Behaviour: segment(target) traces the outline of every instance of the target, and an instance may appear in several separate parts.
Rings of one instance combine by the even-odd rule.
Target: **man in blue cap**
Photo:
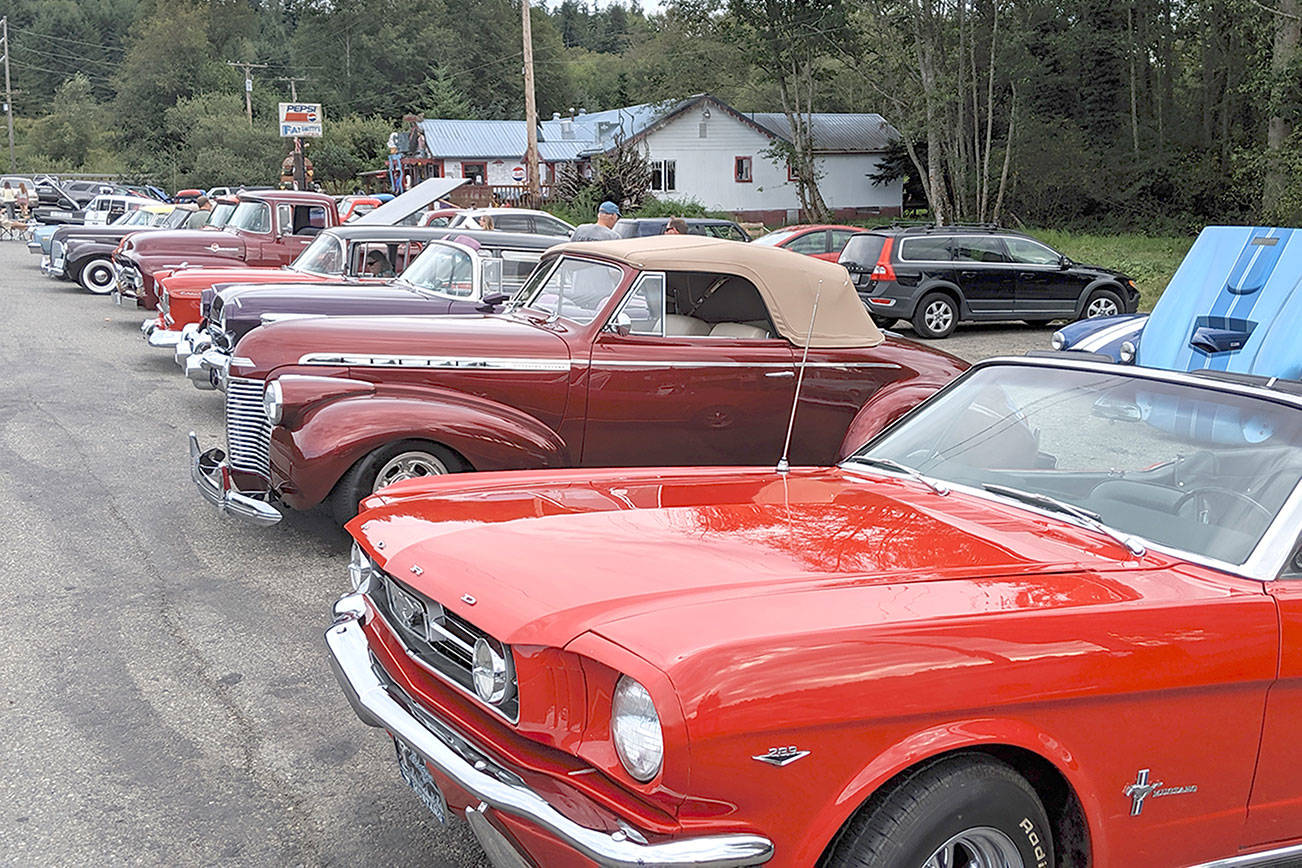
[[[589,241],[618,240],[620,236],[615,232],[613,228],[621,215],[618,207],[613,201],[603,201],[598,209],[596,223],[586,223],[579,226],[572,232],[570,241]]]

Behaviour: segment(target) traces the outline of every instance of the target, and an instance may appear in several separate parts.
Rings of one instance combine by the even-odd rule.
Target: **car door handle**
[[[970,278],[975,277],[980,273],[973,270],[968,271],[961,271],[960,275],[965,278]]]
[[[782,371],[774,371],[766,372],[764,376],[771,378],[789,378],[795,376],[795,371],[784,370]]]
[[[1036,273],[1022,272],[1018,274],[1018,279],[1028,280],[1032,280],[1038,277]]]

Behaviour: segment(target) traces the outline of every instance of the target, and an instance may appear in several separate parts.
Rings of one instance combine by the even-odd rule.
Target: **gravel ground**
[[[0,243],[0,562],[9,576],[9,604],[1,608],[3,718],[0,722],[0,862],[13,865],[186,864],[475,866],[483,859],[463,824],[441,829],[398,777],[390,742],[355,719],[326,666],[321,638],[333,601],[345,587],[346,540],[323,514],[289,514],[279,526],[260,530],[222,519],[194,493],[189,479],[186,433],[193,428],[205,446],[221,442],[221,394],[195,390],[180,376],[168,352],[147,348],[137,331],[144,312],[42,277],[22,243]],[[1047,346],[1051,330],[1020,326],[966,326],[938,345],[969,360]]]

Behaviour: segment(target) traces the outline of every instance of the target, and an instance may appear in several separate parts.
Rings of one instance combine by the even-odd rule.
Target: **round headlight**
[[[1066,340],[1060,331],[1056,331],[1051,338],[1051,346],[1054,351],[1062,351],[1066,345]]]
[[[1119,350],[1119,356],[1121,361],[1125,363],[1134,363],[1137,352],[1137,348],[1134,342],[1128,340],[1121,343]]]
[[[277,425],[281,423],[283,407],[283,394],[280,381],[272,381],[266,385],[263,400],[264,412],[269,422],[273,425]]]
[[[612,703],[611,731],[615,747],[621,762],[632,777],[640,781],[649,781],[660,771],[664,752],[662,728],[652,698],[644,686],[630,677],[622,676],[616,687]]]
[[[499,644],[481,636],[476,642],[473,651],[472,680],[476,695],[486,703],[497,705],[504,701],[513,691],[513,683],[509,656]]]

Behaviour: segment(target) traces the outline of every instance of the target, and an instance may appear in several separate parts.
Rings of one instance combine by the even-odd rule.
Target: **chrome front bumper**
[[[219,511],[259,526],[269,526],[278,523],[282,517],[282,513],[266,501],[241,493],[232,487],[229,466],[225,459],[225,453],[219,448],[202,451],[194,432],[189,432],[189,443],[192,480],[205,500],[217,507]]]
[[[201,332],[197,323],[188,323],[180,330],[180,337],[174,348],[174,360],[184,371],[188,358],[192,355],[200,354],[211,346],[211,340],[206,332]]]
[[[730,868],[759,865],[771,859],[774,845],[767,839],[758,835],[732,834],[679,839],[657,843],[642,843],[623,830],[611,833],[589,828],[566,817],[513,773],[501,767],[452,726],[421,709],[430,722],[426,724],[393,696],[373,670],[367,639],[361,626],[367,608],[361,593],[342,597],[335,605],[336,621],[325,634],[331,668],[357,716],[368,725],[384,728],[415,751],[442,774],[481,803],[466,809],[466,820],[496,866],[528,864],[485,818],[491,809],[528,821],[602,866],[646,866]]]
[[[142,334],[148,344],[153,347],[162,348],[175,347],[181,338],[181,332],[176,330],[168,330],[160,327],[156,317],[151,317],[142,321],[141,328]]]
[[[63,260],[53,260],[49,257],[43,256],[40,267],[42,272],[47,276],[54,278],[63,278],[65,270],[65,264]]]
[[[232,356],[219,350],[209,349],[198,355],[191,353],[186,359],[183,367],[187,378],[191,380],[198,389],[205,390],[217,389],[225,391]]]

